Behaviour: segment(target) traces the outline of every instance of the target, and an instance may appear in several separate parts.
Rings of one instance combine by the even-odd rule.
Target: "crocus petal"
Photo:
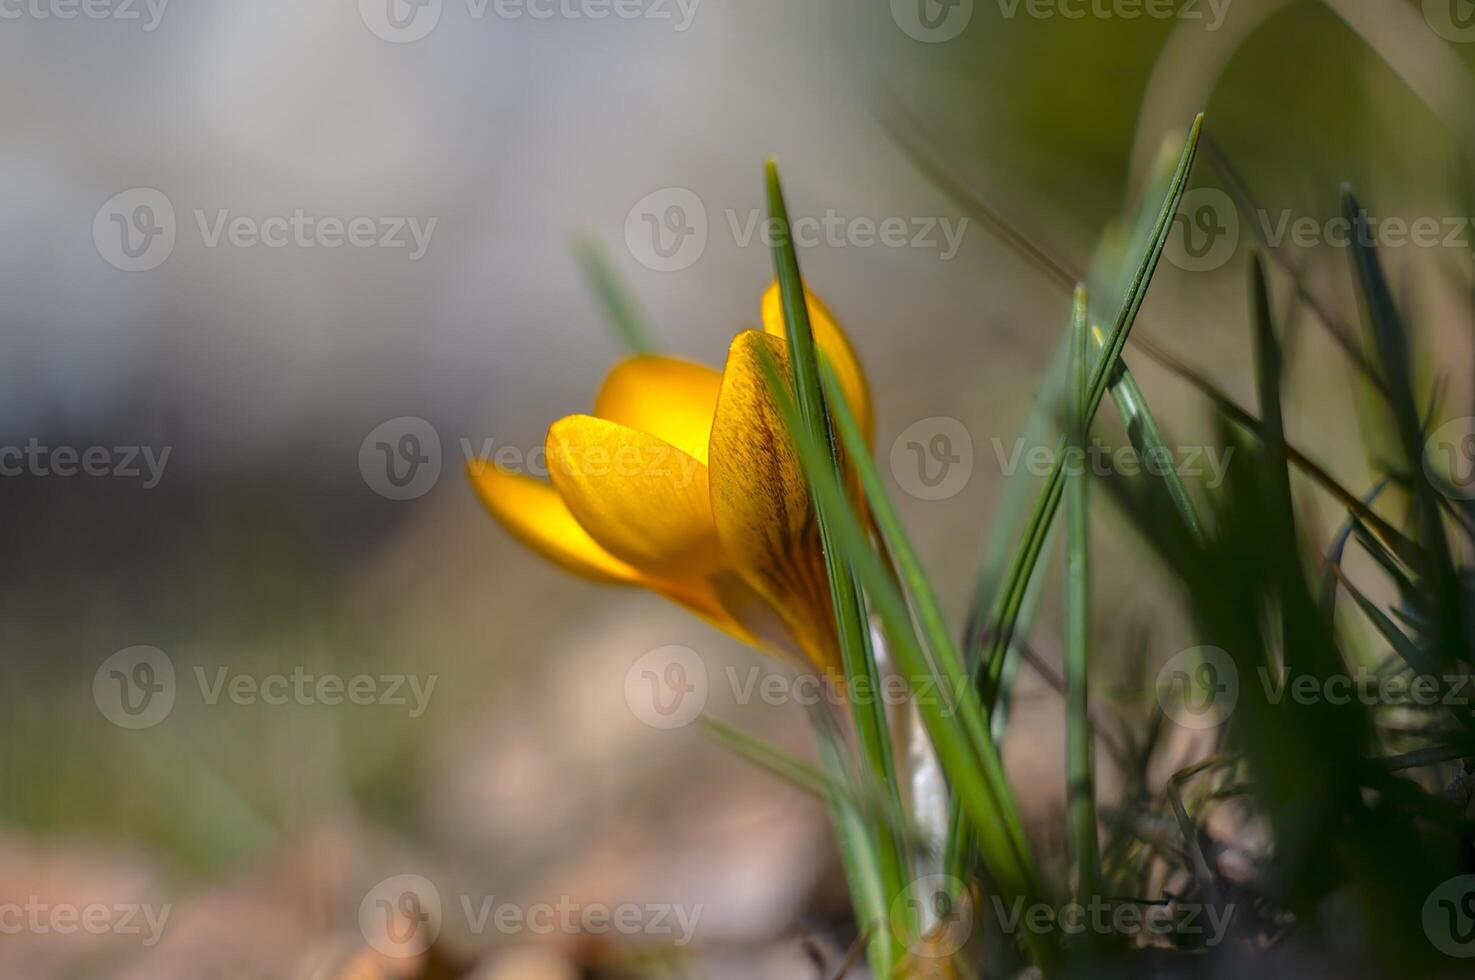
[[[718,573],[709,579],[681,582],[668,582],[652,579],[610,554],[586,532],[567,507],[555,487],[545,481],[501,468],[489,461],[477,460],[468,464],[468,475],[475,490],[489,511],[514,537],[566,570],[587,579],[606,584],[641,585],[677,603],[746,644],[757,646],[771,645],[728,610],[729,604],[746,619],[752,605],[751,590],[731,572]]]
[[[595,541],[573,516],[555,488],[543,480],[504,469],[489,461],[477,460],[468,464],[468,476],[480,499],[493,516],[518,540],[570,572],[595,581],[616,584],[635,584],[642,578],[634,568],[613,556]]]
[[[819,298],[806,288],[806,305],[815,342],[829,361],[845,394],[868,445],[874,446],[874,419],[870,393],[865,374],[855,353],[843,331]],[[766,332],[781,339],[787,339],[779,285],[775,281],[764,294],[761,306],[763,324]]]
[[[652,355],[640,355],[623,360],[608,374],[595,400],[594,415],[655,436],[704,464],[708,461],[709,434],[721,385],[721,375],[711,367],[675,358]]]
[[[608,420],[582,414],[563,418],[551,427],[547,439],[547,457],[552,481],[575,518],[605,550],[651,578],[676,582],[702,579],[726,564],[712,516],[706,466],[659,438]]]
[[[815,515],[811,506],[805,477],[769,388],[760,358],[765,348],[782,374],[787,379],[787,354],[782,340],[756,331],[744,331],[731,344],[712,431],[710,455],[712,510],[724,549],[732,563],[783,618],[801,649],[820,668],[838,666],[838,653],[828,581]]]

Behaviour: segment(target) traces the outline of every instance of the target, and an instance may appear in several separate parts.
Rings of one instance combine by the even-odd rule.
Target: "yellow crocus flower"
[[[596,396],[592,415],[570,415],[552,424],[545,443],[551,483],[480,460],[469,464],[470,479],[487,509],[519,540],[572,573],[603,583],[643,586],[673,600],[746,643],[802,658],[820,670],[839,670],[839,654],[826,569],[804,475],[765,380],[759,352],[766,347],[787,379],[786,333],[778,285],[772,285],[761,300],[763,331],[745,330],[732,341],[723,372],[675,357],[636,355],[614,366]],[[836,321],[813,293],[805,293],[815,341],[830,362],[869,446],[874,440],[869,388],[858,360]]]

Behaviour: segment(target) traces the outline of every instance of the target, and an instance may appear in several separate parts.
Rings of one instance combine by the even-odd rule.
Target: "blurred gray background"
[[[696,0],[637,17],[505,15],[446,0],[425,37],[403,44],[375,0],[174,0],[161,11],[26,0],[0,18],[0,446],[170,448],[160,481],[27,471],[0,479],[6,538],[0,634],[8,669],[0,700],[0,880],[13,895],[169,903],[176,911],[161,943],[145,948],[125,937],[9,936],[0,956],[6,976],[339,976],[360,953],[359,900],[384,876],[412,870],[453,893],[702,903],[705,975],[815,975],[805,944],[843,944],[843,899],[821,810],[686,731],[658,732],[634,719],[621,694],[625,669],[645,651],[674,642],[699,650],[711,669],[765,662],[656,598],[574,582],[518,547],[482,512],[462,476],[463,440],[532,451],[558,416],[584,411],[621,348],[573,255],[575,237],[598,239],[672,352],[719,366],[732,334],[755,323],[771,260],[763,242],[734,235],[762,205],[762,161],[778,158],[794,215],[962,222],[966,213],[912,164],[890,126],[909,117],[961,178],[1057,255],[1082,268],[1107,221],[1129,210],[1156,150],[1207,108],[1210,132],[1271,208],[1326,219],[1344,179],[1387,214],[1459,216],[1458,154],[1468,143],[1471,41],[1427,3],[1232,0],[1216,27],[1186,19],[1032,16],[998,0],[973,0],[956,35],[923,41],[907,4]],[[804,249],[805,274],[852,334],[876,392],[881,461],[906,427],[934,416],[960,420],[974,441],[974,469],[958,494],[933,502],[892,488],[958,623],[1004,476],[997,458],[1021,429],[1066,312],[1064,296],[972,220],[955,251],[847,243]],[[1252,390],[1243,314],[1245,233],[1231,261],[1204,273],[1164,263],[1139,328],[1246,399]],[[221,666],[240,672],[407,673],[439,680],[423,716],[374,706],[205,704],[186,687]],[[1356,394],[1325,336],[1305,328],[1293,367],[1310,391],[1291,408],[1292,435],[1353,486],[1365,483],[1368,463],[1355,454]],[[252,226],[300,212],[315,219],[434,222],[426,249],[207,244],[221,211]],[[175,711],[147,731],[119,729],[94,702],[93,675],[109,656],[140,644],[166,652],[182,678]],[[1406,249],[1388,261],[1427,301],[1432,364],[1468,364],[1467,252]],[[441,440],[439,479],[413,500],[387,499],[359,467],[366,436],[406,415],[427,420]],[[562,975],[592,955],[583,936],[509,940],[447,927],[448,948],[498,976]],[[701,255],[667,272],[626,231],[637,203],[679,189],[695,194],[708,223]],[[1104,636],[1155,616],[1167,587],[1122,534],[1102,538],[1100,555],[1127,571],[1098,582]],[[1038,818],[1060,806],[1058,724],[1017,725],[1006,753]],[[128,272],[119,225],[160,227],[163,211],[138,212],[140,187],[161,193],[172,210],[173,249],[152,269]],[[1205,439],[1210,417],[1186,386],[1134,359],[1159,411],[1184,443]],[[801,711],[715,702],[713,712],[807,752]],[[1293,253],[1308,282],[1350,319],[1344,255],[1317,247]],[[1054,719],[1053,694],[1026,678],[1019,715]],[[1037,641],[1048,656],[1058,633],[1047,594]],[[1171,653],[1182,626],[1160,618],[1158,648]],[[1458,372],[1451,398],[1468,398],[1468,372]]]

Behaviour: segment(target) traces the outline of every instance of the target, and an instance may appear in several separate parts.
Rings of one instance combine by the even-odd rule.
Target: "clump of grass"
[[[1206,376],[1142,345],[1205,394],[1218,413],[1217,441],[1234,452],[1221,487],[1188,487],[1173,466],[1102,480],[1106,498],[1160,563],[1201,643],[1215,652],[1192,664],[1182,695],[1205,699],[1233,683],[1235,707],[1165,782],[1151,772],[1170,750],[1176,700],[1152,676],[1144,632],[1128,656],[1130,686],[1154,692],[1146,717],[1106,727],[1091,626],[1090,477],[1062,465],[1085,447],[1108,392],[1134,448],[1145,457],[1170,457],[1166,434],[1123,356],[1188,182],[1201,136],[1202,117],[1149,185],[1148,204],[1124,235],[1126,261],[1098,261],[1090,289],[975,198],[976,213],[1075,296],[1030,439],[1058,431],[1056,464],[1036,498],[1011,488],[1000,511],[962,640],[955,640],[832,370],[813,340],[783,194],[772,163],[766,175],[777,275],[788,325],[789,375],[769,362],[767,379],[805,473],[822,533],[847,681],[877,690],[881,672],[869,625],[877,622],[896,672],[913,688],[916,711],[949,790],[952,812],[947,828],[921,826],[895,751],[894,721],[872,703],[852,705],[846,724],[817,713],[820,765],[809,764],[715,719],[705,727],[721,743],[829,804],[865,955],[875,976],[993,976],[1032,966],[1051,976],[1195,972],[1205,954],[1259,960],[1255,972],[1295,970],[1305,955],[1328,957],[1353,946],[1369,975],[1434,976],[1454,963],[1437,940],[1440,890],[1475,867],[1469,806],[1475,779],[1475,710],[1443,700],[1405,717],[1354,699],[1284,696],[1301,677],[1325,692],[1372,661],[1375,680],[1416,680],[1444,695],[1475,668],[1475,611],[1469,555],[1475,547],[1475,507],[1456,499],[1423,457],[1436,412],[1420,396],[1411,368],[1413,342],[1368,236],[1353,235],[1351,274],[1360,297],[1367,341],[1360,343],[1318,303],[1311,307],[1376,393],[1385,430],[1372,437],[1397,449],[1372,489],[1353,494],[1288,440],[1283,419],[1284,351],[1265,259],[1252,257],[1246,314],[1256,365],[1257,406],[1241,407]],[[1066,556],[1064,671],[1051,679],[1065,696],[1067,881],[1049,881],[1041,868],[998,749],[1051,541],[1062,524]],[[1157,916],[1158,929],[1035,927],[985,915],[984,909],[1060,907],[1065,903]],[[1324,551],[1314,547],[1291,490],[1298,470],[1347,509],[1345,522]],[[1341,566],[1350,546],[1364,550],[1399,598],[1385,610]],[[1110,807],[1097,799],[1099,745],[1123,778],[1124,791]],[[1386,650],[1360,650],[1355,614]],[[1355,230],[1368,219],[1349,190],[1343,208]],[[1289,264],[1279,263],[1291,293],[1311,295]],[[968,943],[953,942],[959,916],[969,918]],[[1225,836],[1222,817],[1244,837]]]

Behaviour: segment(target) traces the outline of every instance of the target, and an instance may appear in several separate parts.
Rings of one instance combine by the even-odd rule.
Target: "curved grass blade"
[[[1418,561],[1422,548],[1362,502],[1360,498],[1342,485],[1321,465],[1288,442],[1283,445],[1288,460],[1335,498],[1344,507],[1364,521],[1387,545],[1405,560]],[[1151,342],[1138,338],[1136,347],[1155,361],[1188,383],[1210,400],[1225,417],[1255,434],[1261,433],[1263,422],[1255,414],[1243,408],[1200,371]]]
[[[874,694],[882,689],[870,637],[869,623],[854,570],[846,566],[836,546],[832,515],[816,501],[816,513],[836,618],[844,671],[851,691],[871,691],[871,697],[851,697],[852,713],[865,762],[878,783],[890,791],[897,814],[901,812],[898,779],[884,703]],[[765,183],[769,213],[774,229],[773,259],[787,328],[788,350],[797,412],[795,420],[807,436],[827,451],[829,475],[842,480],[839,448],[830,421],[795,245],[792,239],[786,205],[775,162],[770,159],[765,166]],[[878,825],[876,848],[881,879],[888,895],[900,895],[907,886],[909,861],[903,841]],[[884,976],[896,961],[893,930],[884,918],[873,935],[871,961]],[[902,907],[899,913],[910,917],[910,908]],[[812,485],[816,474],[808,473]],[[909,930],[908,921],[899,924]]]
[[[786,783],[817,798],[824,800],[845,791],[845,787],[826,773],[782,749],[737,728],[705,714],[699,717],[699,723],[705,733],[726,748]]]
[[[1343,188],[1343,214],[1353,228],[1351,253],[1368,322],[1378,356],[1378,366],[1403,453],[1402,465],[1412,487],[1416,533],[1428,559],[1418,565],[1435,603],[1437,642],[1449,663],[1475,662],[1463,610],[1464,596],[1445,531],[1438,493],[1423,467],[1424,430],[1414,395],[1408,336],[1383,273],[1370,218],[1348,186]]]
[[[927,665],[939,685],[948,684],[945,690],[967,694],[968,674],[953,641],[935,591],[906,532],[870,455],[853,413],[832,370],[824,363],[823,378],[847,456],[856,468],[869,510],[905,588],[905,594],[897,593],[902,609],[914,609],[930,656]],[[1002,767],[987,730],[979,724],[969,734],[994,772],[995,789],[1006,799],[1010,796]],[[1011,801],[1000,817],[1021,854],[1028,854],[1027,838]]]
[[[1170,460],[1175,457],[1167,444],[1157,420],[1148,407],[1144,394],[1124,360],[1118,360],[1111,383],[1111,393],[1118,412],[1126,427],[1129,439],[1141,458]],[[1195,538],[1202,540],[1203,529],[1194,504],[1176,466],[1158,466],[1169,499]],[[1097,349],[1104,347],[1104,336],[1099,327],[1093,327],[1091,333]]]
[[[1334,620],[1336,603],[1336,577],[1332,568],[1340,569],[1347,544],[1360,524],[1356,515],[1350,515],[1334,537],[1324,558],[1325,569],[1323,573],[1319,606],[1326,621],[1330,623]],[[1387,477],[1379,480],[1362,499],[1363,505],[1370,508],[1388,485]]]
[[[922,843],[912,827],[904,822],[905,815],[896,813],[885,804],[883,789],[858,781],[848,766],[845,771],[831,772],[817,767],[781,747],[703,713],[697,720],[707,735],[730,751],[789,785],[822,801],[828,801],[838,795],[870,819],[886,821],[896,835],[921,847]],[[839,755],[843,758],[844,737],[827,710],[816,704],[811,718],[817,738],[824,738],[841,747]]]
[[[765,364],[769,383],[814,491],[816,507],[832,521],[836,547],[862,582],[880,620],[900,673],[909,685],[953,791],[962,799],[964,811],[973,825],[991,882],[1005,901],[1037,902],[1041,894],[1038,873],[997,751],[988,737],[984,713],[950,640],[940,651],[931,651],[916,637],[909,608],[887,565],[876,554],[822,443],[805,427],[775,363]],[[1052,938],[1027,931],[1021,938],[1038,963],[1049,964],[1056,959]],[[867,454],[860,454],[856,469],[875,489],[881,485]],[[882,493],[871,499],[880,523],[895,516]]]
[[[1408,667],[1419,675],[1433,675],[1437,673],[1436,665],[1424,650],[1398,628],[1396,624],[1352,582],[1338,569],[1334,574],[1362,612]]]
[[[1157,216],[1146,252],[1131,278],[1127,294],[1091,374],[1085,406],[1088,419],[1094,416],[1142,303],[1164,247],[1195,159],[1204,119],[1201,113],[1193,124]],[[1004,659],[1009,647],[1027,583],[1042,548],[1047,530],[1061,499],[1063,484],[1059,454],[1027,525],[993,615],[994,633],[978,682],[986,708],[991,709],[996,699]]]
[[[616,271],[607,250],[601,241],[590,234],[576,239],[573,244],[574,254],[609,319],[629,351],[634,354],[654,353],[659,349],[647,319],[641,311],[628,288]]]
[[[1066,477],[1065,501],[1066,515],[1066,635],[1065,658],[1067,767],[1067,809],[1072,860],[1076,874],[1076,894],[1078,901],[1090,901],[1098,894],[1100,878],[1088,690],[1090,615],[1089,544],[1089,477],[1083,464]],[[1088,303],[1084,287],[1077,289],[1072,320],[1072,376],[1069,402],[1071,451],[1083,461],[1089,422],[1086,406],[1088,394]]]
[[[1211,166],[1219,173],[1244,220],[1255,232],[1259,245],[1289,278],[1299,300],[1307,306],[1360,373],[1375,386],[1381,388],[1382,381],[1362,350],[1352,329],[1336,316],[1306,287],[1303,277],[1269,238],[1261,219],[1267,211],[1211,136],[1204,139],[1204,154]]]

